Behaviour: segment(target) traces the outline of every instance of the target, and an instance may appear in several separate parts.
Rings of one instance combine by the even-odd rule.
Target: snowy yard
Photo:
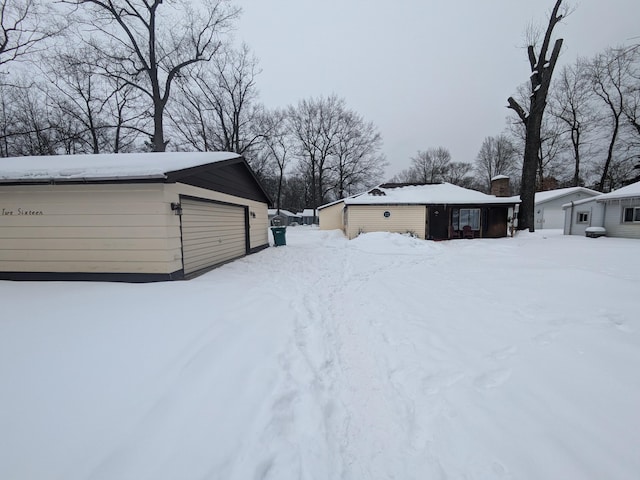
[[[513,239],[429,242],[394,234],[367,234],[349,242],[338,233],[297,226],[287,230],[287,247],[268,249],[222,267],[192,281],[152,284],[66,283],[0,283],[0,478],[8,480],[59,480],[358,479],[638,479],[640,463],[640,240],[570,237],[553,232],[524,233]]]

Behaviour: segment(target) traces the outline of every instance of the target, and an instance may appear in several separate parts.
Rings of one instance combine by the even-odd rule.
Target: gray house
[[[602,194],[595,197],[579,201],[567,203],[562,207],[565,214],[564,234],[571,235],[585,235],[588,228],[598,227],[603,228],[607,236],[627,238],[640,238],[640,181],[606,194]]]
[[[597,191],[582,187],[571,187],[539,192],[535,192],[535,229],[562,229],[564,226],[564,214],[563,205],[572,202],[576,202],[594,197],[601,194]]]
[[[284,226],[297,225],[301,223],[301,218],[299,215],[283,209],[268,209],[268,213],[269,223],[272,224],[273,218],[279,216],[282,220]]]

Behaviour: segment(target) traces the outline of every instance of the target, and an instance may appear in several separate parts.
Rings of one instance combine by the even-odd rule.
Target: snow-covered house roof
[[[535,193],[535,203],[538,204],[553,200],[576,193],[583,193],[588,195],[595,196],[600,195],[600,192],[583,187],[567,187],[569,188],[564,188],[546,191],[538,192]]]
[[[365,193],[344,199],[346,205],[401,204],[512,204],[521,202],[518,197],[498,197],[444,182],[439,184],[383,184]]]
[[[313,217],[314,215],[314,210],[312,209],[307,208],[297,214],[298,216],[307,217]]]
[[[631,184],[609,193],[603,194],[598,196],[597,201],[605,201],[617,199],[627,198],[640,197],[640,181],[635,183]]]
[[[628,198],[640,198],[640,182],[636,182],[634,183],[605,194],[600,194],[591,198],[584,199],[570,203],[563,204],[561,208],[565,209],[574,206],[580,205],[594,201],[601,202],[605,202],[609,200],[614,200]]]
[[[126,180],[139,179],[163,179],[169,173],[228,160],[240,158],[239,154],[227,152],[155,152],[151,153],[89,154],[0,158],[0,182],[28,182]]]

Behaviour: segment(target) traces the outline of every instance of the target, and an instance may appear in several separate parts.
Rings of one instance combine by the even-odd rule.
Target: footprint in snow
[[[632,333],[634,329],[627,325],[620,315],[613,313],[606,312],[602,312],[599,316],[604,319],[604,323],[608,325],[612,326],[620,331],[627,333]]]
[[[558,338],[559,332],[557,331],[550,331],[538,335],[533,338],[534,341],[540,345],[545,346],[549,345],[554,341],[557,336]]]
[[[501,369],[483,374],[476,378],[474,382],[475,385],[478,389],[487,390],[498,387],[504,384],[510,377],[512,373],[512,369]]]
[[[422,385],[423,390],[426,395],[433,395],[437,394],[442,390],[451,387],[466,376],[460,372],[454,372],[452,373],[431,375],[423,378]]]
[[[518,350],[516,346],[510,346],[504,348],[493,351],[489,356],[496,360],[504,360],[510,358],[516,354]]]

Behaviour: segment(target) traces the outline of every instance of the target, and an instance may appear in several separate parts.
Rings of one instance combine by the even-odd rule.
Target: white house
[[[594,197],[601,194],[597,191],[582,187],[570,187],[565,188],[540,192],[535,192],[535,229],[562,229],[564,226],[565,214],[562,206],[571,202],[576,202]]]
[[[588,227],[604,227],[607,236],[640,239],[640,181],[606,194],[602,194],[592,198],[580,201],[567,203],[562,207],[565,214],[564,233],[570,235],[584,235]]]

